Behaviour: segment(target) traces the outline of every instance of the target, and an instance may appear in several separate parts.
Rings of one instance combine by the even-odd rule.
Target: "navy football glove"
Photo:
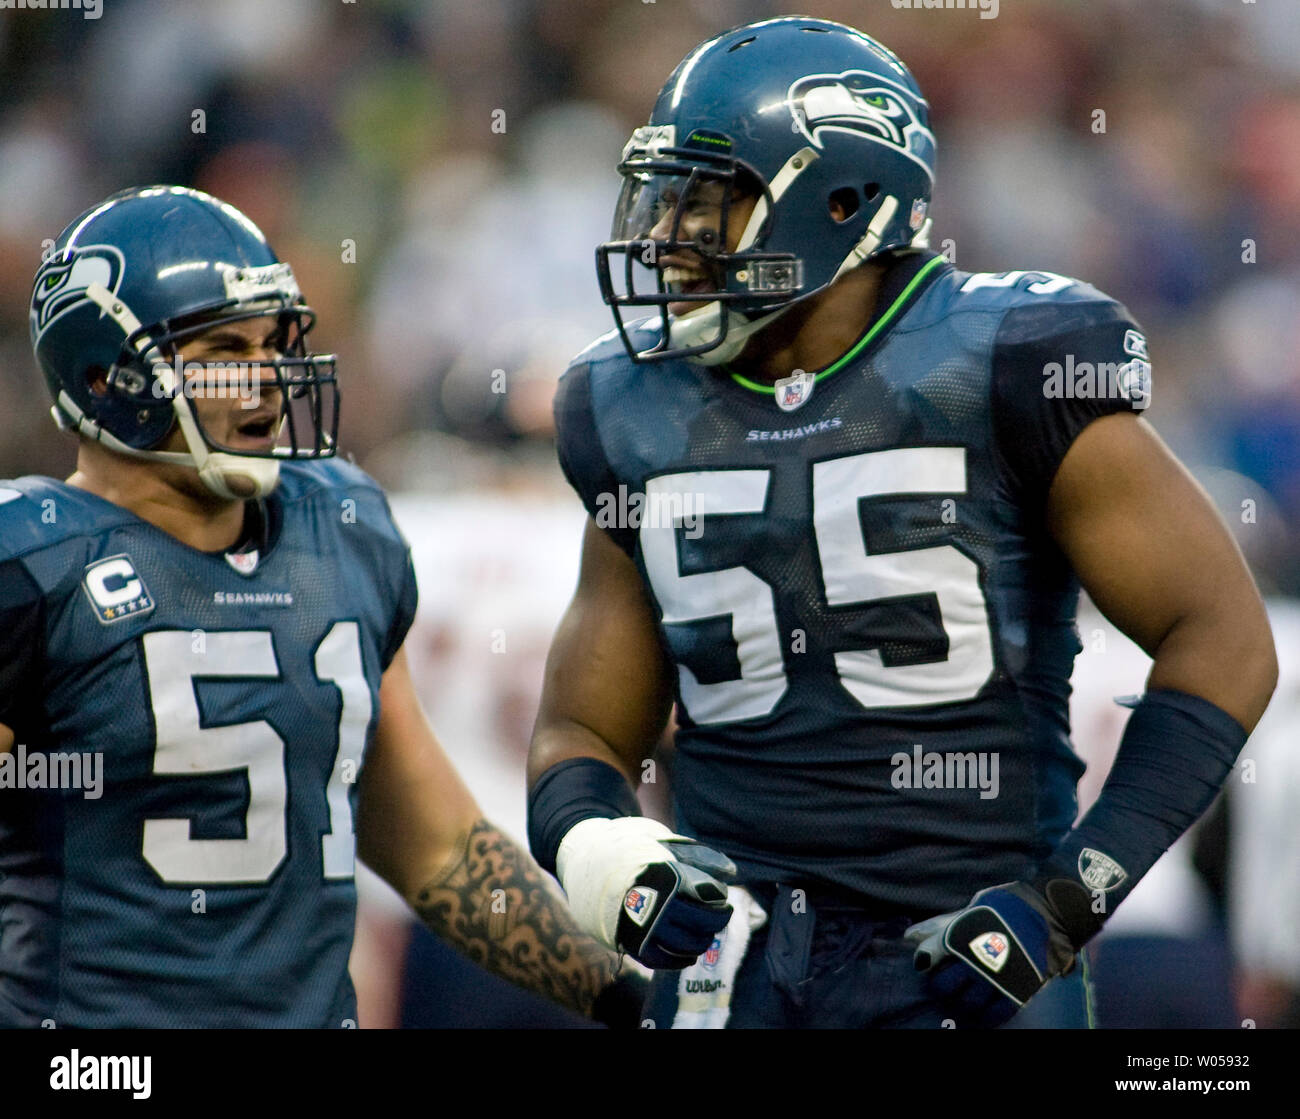
[[[993,886],[976,894],[967,908],[955,913],[943,914],[912,926],[904,933],[906,940],[917,945],[914,962],[917,969],[927,972],[930,991],[961,1027],[993,1028],[1006,1022],[1052,977],[1066,973],[1073,967],[1076,949],[1052,904],[1040,892],[1024,882]]]
[[[733,910],[728,902],[725,882],[735,877],[736,868],[726,856],[685,837],[675,835],[663,825],[643,817],[624,817],[615,819],[593,818],[576,823],[561,843],[557,859],[558,874],[579,925],[607,946],[628,953],[650,969],[681,969],[692,965],[729,921]]]
[[[674,856],[668,861],[648,865],[625,896],[618,924],[617,940],[620,948],[652,969],[680,969],[690,966],[710,947],[715,937],[729,922],[733,909],[727,901],[726,881],[733,879],[737,870],[730,860],[715,850],[686,839],[662,840],[662,845]]]

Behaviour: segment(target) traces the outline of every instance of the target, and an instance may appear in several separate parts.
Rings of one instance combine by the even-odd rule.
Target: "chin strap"
[[[176,418],[190,453],[186,456],[197,470],[201,481],[213,494],[232,500],[244,500],[266,496],[278,484],[279,462],[273,459],[260,459],[211,450],[200,432],[189,401],[176,383],[175,372],[170,366],[159,366],[156,373],[165,393],[170,393]]]
[[[898,199],[890,194],[884,199],[863,236],[852,248],[841,263],[830,282],[833,283],[846,273],[856,268],[869,259],[879,249],[883,236],[899,207]]]
[[[198,469],[200,480],[214,494],[232,500],[248,500],[267,496],[278,485],[280,464],[277,460],[252,458],[213,452],[206,455],[206,462]]]
[[[712,349],[688,358],[691,362],[707,366],[725,364],[738,357],[752,335],[813,293],[809,293],[768,314],[752,319],[740,312],[727,310],[718,300],[706,303],[684,315],[670,317],[671,343],[685,347],[703,345],[725,333],[721,342]],[[898,199],[891,195],[884,199],[862,237],[848,253],[829,282],[833,283],[869,259],[879,248],[883,236],[899,207]],[[928,219],[911,244],[917,248],[928,244],[929,223]],[[756,229],[752,218],[745,235],[749,235]]]
[[[205,486],[216,495],[229,500],[247,500],[268,495],[278,484],[280,464],[278,460],[247,457],[212,451],[199,439],[199,454],[138,449],[124,443],[100,425],[86,416],[66,391],[60,391],[57,405],[50,410],[62,430],[74,431],[118,453],[131,458],[194,468]]]
[[[200,432],[190,404],[177,382],[173,367],[159,363],[154,370],[164,395],[169,394],[188,452],[167,452],[135,448],[127,445],[86,415],[65,391],[60,391],[53,413],[61,429],[72,429],[119,453],[135,458],[191,467],[197,470],[200,480],[213,493],[228,500],[247,500],[267,496],[278,484],[280,463],[276,459],[250,457],[211,450]],[[91,282],[85,293],[129,338],[142,330],[141,324],[130,308],[99,282]],[[141,333],[133,345],[138,355],[158,347],[151,337]],[[61,408],[67,419],[58,414]]]
[[[754,319],[750,319],[742,313],[728,310],[719,301],[711,301],[685,315],[670,317],[671,343],[685,347],[704,344],[723,333],[725,320],[725,336],[720,344],[705,352],[689,357],[689,361],[706,366],[725,364],[739,355],[752,335],[775,320],[796,304],[792,303]]]

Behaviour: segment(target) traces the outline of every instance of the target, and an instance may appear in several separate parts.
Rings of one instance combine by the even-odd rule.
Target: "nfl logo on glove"
[[[625,894],[624,909],[628,916],[639,926],[643,926],[648,918],[657,899],[657,892],[649,887],[634,887]]]
[[[997,932],[989,932],[981,935],[970,942],[969,948],[978,957],[994,972],[999,971],[1006,961],[1008,944],[1007,939]]]

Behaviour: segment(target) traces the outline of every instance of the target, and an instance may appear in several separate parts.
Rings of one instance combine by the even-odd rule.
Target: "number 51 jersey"
[[[353,816],[359,769],[377,716],[380,676],[399,648],[415,610],[416,589],[407,551],[380,490],[356,467],[330,460],[282,466],[280,485],[265,501],[267,536],[260,551],[231,556],[198,552],[116,505],[50,479],[31,477],[0,485],[0,721],[15,731],[16,746],[0,763],[0,1025],[110,1027],[355,1025],[355,1000],[347,970],[355,919]]]
[[[931,253],[896,256],[882,280],[881,315],[843,357],[822,371],[763,387],[734,373],[681,362],[634,365],[611,335],[577,357],[562,381],[555,406],[561,464],[594,520],[636,560],[677,675],[678,724],[673,789],[681,829],[730,854],[745,880],[811,884],[855,896],[881,911],[915,915],[959,908],[977,889],[1018,877],[1072,825],[1080,763],[1068,740],[1068,682],[1079,643],[1074,623],[1078,584],[1045,527],[1047,488],[1072,441],[1093,418],[1146,406],[1150,381],[1144,338],[1123,307],[1085,284],[1047,273],[964,274]],[[639,350],[654,343],[649,321],[632,340]]]

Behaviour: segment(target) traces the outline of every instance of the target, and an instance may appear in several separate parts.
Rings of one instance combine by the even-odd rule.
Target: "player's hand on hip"
[[[926,972],[930,992],[952,1015],[959,1027],[992,1028],[1007,1022],[1050,978],[1070,971],[1075,959],[1075,949],[1046,898],[1026,883],[1008,883],[979,891],[964,910],[933,917],[908,928],[904,938],[917,946],[913,961],[917,969]]]
[[[725,883],[736,875],[736,868],[725,855],[671,831],[661,823],[642,817],[625,817],[614,819],[594,818],[581,821],[567,832],[557,854],[557,871],[578,924],[609,947],[629,954],[646,966],[658,969],[680,969],[691,965],[707,949],[732,916]]]

